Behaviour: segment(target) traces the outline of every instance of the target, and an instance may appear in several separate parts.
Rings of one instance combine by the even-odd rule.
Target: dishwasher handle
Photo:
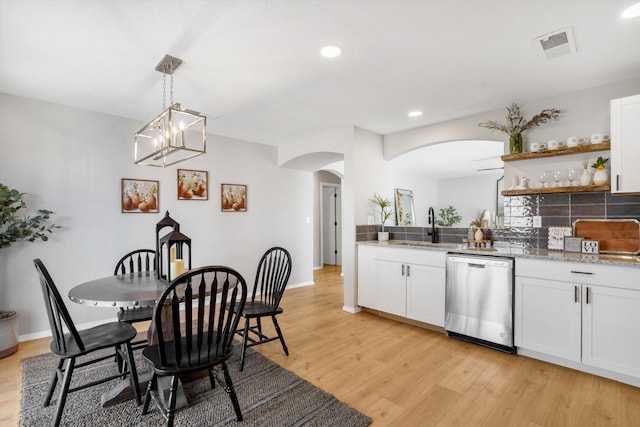
[[[486,268],[486,264],[470,263],[467,264],[469,268],[483,269]]]

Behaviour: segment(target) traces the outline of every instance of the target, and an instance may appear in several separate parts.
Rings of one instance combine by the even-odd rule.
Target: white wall
[[[599,132],[609,132],[610,122],[610,100],[640,93],[640,78],[600,86],[582,91],[563,94],[520,105],[524,117],[528,119],[546,108],[556,107],[564,111],[560,119],[534,128],[525,134],[525,141],[547,141],[551,139],[561,139],[570,136],[584,136]],[[384,137],[384,158],[389,160],[416,148],[437,142],[467,139],[480,139],[503,140],[508,153],[508,138],[506,134],[479,127],[479,123],[489,120],[505,122],[506,111],[504,108],[471,116],[386,135]],[[544,168],[539,161],[535,161],[533,167],[527,162],[510,163],[505,166],[505,187],[510,186],[514,175],[525,175],[534,180],[539,168]],[[579,158],[566,160],[579,165]],[[552,167],[566,167],[565,162]]]
[[[194,265],[223,264],[238,269],[251,287],[259,257],[270,246],[281,245],[289,249],[294,259],[290,287],[313,282],[313,224],[312,173],[278,168],[276,148],[208,134],[208,154],[165,169],[133,165],[133,134],[143,123],[117,117],[75,109],[0,93],[0,183],[27,193],[26,200],[31,211],[42,208],[54,211],[53,222],[62,226],[48,242],[18,243],[0,250],[0,308],[17,310],[20,314],[20,335],[49,331],[37,276],[31,260],[42,258],[63,296],[74,285],[113,273],[114,265],[121,255],[132,249],[155,246],[155,225],[167,210],[181,225],[181,231],[192,239]],[[159,180],[159,214],[121,214],[120,192],[121,178]],[[209,201],[177,201],[177,167],[209,171]],[[221,213],[219,195],[221,183],[247,184],[247,213]],[[84,307],[69,301],[67,305],[75,322],[80,323],[115,318],[115,310]],[[209,131],[215,131],[215,121],[211,121]]]

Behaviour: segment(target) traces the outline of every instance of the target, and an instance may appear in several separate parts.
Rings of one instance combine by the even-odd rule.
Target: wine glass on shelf
[[[540,173],[539,180],[541,183],[542,188],[548,187],[546,183],[550,181],[550,177],[548,172],[547,171],[543,171]]]
[[[558,169],[554,171],[553,175],[553,179],[556,184],[555,183],[555,187],[560,187],[560,183],[562,182],[563,178],[563,171],[560,169]]]
[[[571,186],[575,186],[573,182],[577,179],[578,175],[578,170],[575,168],[569,168],[567,172],[567,180],[569,181],[569,185]]]

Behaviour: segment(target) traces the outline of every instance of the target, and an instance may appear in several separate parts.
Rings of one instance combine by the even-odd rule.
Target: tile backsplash
[[[488,238],[494,240],[494,245],[525,248],[547,248],[547,226],[571,226],[576,219],[640,219],[640,195],[625,195],[615,196],[607,192],[594,192],[592,193],[563,193],[505,197],[505,207],[504,228],[488,230]],[[429,227],[404,227],[386,226],[385,231],[390,231],[390,239],[425,241],[429,241],[432,237],[428,235]],[[436,238],[438,242],[460,243],[467,238],[468,227],[436,228]],[[356,226],[356,241],[376,240],[380,225]],[[542,220],[542,228],[533,228],[533,216],[540,216]]]

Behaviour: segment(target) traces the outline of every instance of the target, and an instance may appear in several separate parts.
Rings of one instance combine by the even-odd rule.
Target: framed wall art
[[[221,210],[224,212],[247,212],[247,186],[239,184],[221,184]]]
[[[159,181],[121,178],[121,205],[123,213],[159,213]]]
[[[208,200],[208,172],[196,170],[178,169],[177,172],[177,181],[178,179],[177,194],[178,200]]]

